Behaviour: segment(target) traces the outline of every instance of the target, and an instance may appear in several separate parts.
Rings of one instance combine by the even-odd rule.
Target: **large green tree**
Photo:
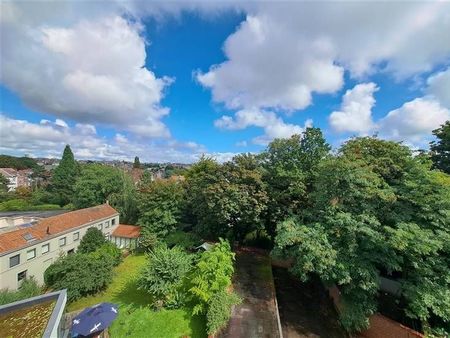
[[[124,179],[122,173],[119,169],[105,165],[99,164],[87,164],[82,167],[80,175],[76,182],[74,189],[74,197],[73,202],[76,208],[86,208],[104,203],[110,199],[116,194],[122,193],[124,184],[123,181]]]
[[[336,156],[320,163],[310,197],[312,204],[301,216],[296,216],[278,224],[275,254],[281,253],[294,259],[293,273],[306,280],[310,273],[317,273],[325,282],[337,284],[341,290],[344,304],[341,321],[348,330],[358,330],[368,325],[367,317],[377,309],[376,298],[379,286],[379,273],[398,274],[403,297],[406,303],[406,315],[425,321],[434,318],[450,322],[450,263],[449,259],[450,211],[450,186],[445,174],[429,170],[428,165],[413,157],[410,150],[398,143],[383,141],[376,138],[355,138],[343,145]]]
[[[73,201],[75,183],[79,174],[79,168],[78,164],[75,160],[74,156],[71,149],[69,145],[66,145],[63,152],[62,158],[58,166],[54,170],[51,181],[50,190],[54,195],[57,203],[62,206],[67,204]]]
[[[170,180],[156,180],[140,187],[138,202],[139,215],[138,223],[149,231],[161,236],[165,236],[170,232],[174,230],[176,225],[180,220],[182,209],[182,205],[185,194],[183,184]]]
[[[433,167],[441,170],[450,175],[450,120],[445,123],[439,128],[433,131],[433,133],[437,140],[431,142],[430,147],[432,153],[431,157],[433,162]]]

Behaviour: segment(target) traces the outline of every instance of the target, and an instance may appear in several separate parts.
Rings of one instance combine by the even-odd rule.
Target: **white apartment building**
[[[0,228],[0,289],[16,290],[24,278],[33,276],[39,284],[44,284],[44,273],[50,264],[62,255],[73,253],[77,248],[81,239],[89,227],[98,227],[109,240],[119,224],[119,213],[107,203],[98,206],[69,212],[28,223]]]

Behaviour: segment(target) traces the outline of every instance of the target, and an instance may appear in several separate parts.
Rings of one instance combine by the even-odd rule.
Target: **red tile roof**
[[[112,236],[116,237],[129,238],[137,238],[140,236],[141,228],[140,226],[131,225],[119,224],[116,228],[112,234]]]
[[[26,227],[0,234],[0,253],[21,248],[33,243],[28,241],[24,237],[24,235],[29,234],[36,240],[41,240],[47,237],[53,237],[58,234],[94,221],[113,216],[118,214],[118,212],[108,204],[104,204],[97,206],[78,210],[50,217],[40,220],[37,224],[30,227]]]

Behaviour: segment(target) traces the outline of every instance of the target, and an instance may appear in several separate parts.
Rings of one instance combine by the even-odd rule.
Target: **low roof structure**
[[[62,318],[67,300],[67,294],[65,289],[60,291],[54,292],[0,306],[0,337],[14,337],[18,336],[31,337],[62,337],[59,327],[59,325]]]
[[[140,237],[141,230],[140,226],[121,224],[119,224],[116,228],[112,234],[113,237],[130,238],[136,238]]]

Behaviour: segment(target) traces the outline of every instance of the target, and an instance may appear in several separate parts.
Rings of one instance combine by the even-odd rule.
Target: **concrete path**
[[[270,259],[267,255],[248,249],[243,248],[238,251],[236,255],[235,274],[233,282],[234,289],[243,299],[242,303],[234,308],[230,322],[226,328],[218,337],[237,338],[281,338],[279,331],[275,293]]]

